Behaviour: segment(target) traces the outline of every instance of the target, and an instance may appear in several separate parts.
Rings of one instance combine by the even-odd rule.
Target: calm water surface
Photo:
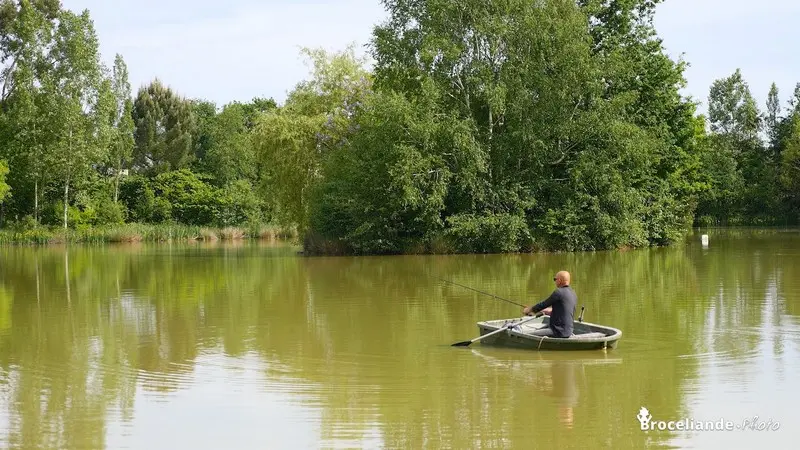
[[[668,249],[580,254],[331,258],[299,258],[294,248],[244,244],[0,249],[0,445],[4,448],[112,449],[237,448],[649,448],[797,448],[800,395],[800,231],[713,231],[708,249],[694,236],[687,244]],[[551,292],[553,272],[569,269],[587,320],[620,328],[624,334],[617,350],[585,352],[540,352],[486,347],[452,348],[450,344],[477,336],[477,320],[518,317],[520,308],[438,281],[448,279],[527,304],[539,301]],[[637,415],[644,406],[655,420],[752,421],[779,423],[773,431],[641,431]]]

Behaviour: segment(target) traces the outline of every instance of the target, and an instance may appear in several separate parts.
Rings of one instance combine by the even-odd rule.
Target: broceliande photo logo
[[[766,420],[761,419],[757,416],[736,421],[728,420],[722,418],[715,420],[697,420],[686,418],[678,420],[669,421],[653,420],[653,416],[646,407],[642,407],[636,417],[640,424],[641,431],[757,431],[777,431],[780,427],[780,423],[770,418]]]

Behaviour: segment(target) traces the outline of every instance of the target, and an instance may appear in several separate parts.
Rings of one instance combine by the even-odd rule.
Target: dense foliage
[[[7,175],[9,170],[7,165],[4,161],[0,160],[0,204],[9,196],[10,192],[10,186],[7,184],[5,179]]]
[[[580,6],[569,0],[464,2],[387,0],[392,19],[374,31],[375,93],[354,118],[359,134],[325,162],[312,229],[320,234],[313,242],[335,240],[340,248],[360,252],[396,252],[443,246],[460,251],[513,251],[539,249],[579,250],[668,244],[680,237],[691,222],[696,196],[701,186],[694,105],[679,96],[683,65],[667,58],[651,27],[654,2],[584,2]]]
[[[800,185],[797,181],[800,175],[800,154],[797,149],[800,138],[800,83],[784,109],[780,105],[779,92],[774,83],[771,87],[765,111],[759,109],[741,72],[737,70],[729,77],[715,81],[711,88],[709,98],[709,118],[711,133],[703,139],[703,173],[709,188],[701,195],[697,213],[697,223],[707,225],[795,225],[800,217]]]
[[[78,228],[127,222],[225,226],[270,222],[297,227],[309,253],[493,252],[605,249],[669,244],[681,238],[692,224],[795,224],[800,210],[800,86],[784,111],[774,85],[765,112],[760,111],[740,71],[710,86],[708,117],[697,115],[694,102],[682,96],[684,62],[669,59],[652,25],[657,0],[602,1],[598,0],[384,0],[390,19],[374,28],[371,68],[350,48],[332,55],[319,50],[304,50],[312,67],[310,79],[299,83],[281,106],[269,98],[224,105],[184,97],[158,79],[132,94],[124,59],[117,54],[111,71],[100,62],[97,39],[88,12],[73,14],[53,0],[0,0],[0,225],[39,224]]]
[[[277,107],[274,101],[259,99],[247,104],[236,103],[220,108],[206,101],[185,99],[157,79],[141,89],[133,99],[125,60],[118,54],[110,70],[101,63],[95,29],[87,11],[76,14],[62,8],[57,1],[0,0],[0,161],[0,226],[11,227],[49,225],[78,228],[127,222],[158,223],[167,222],[220,227],[268,222],[271,218],[269,205],[255,189],[262,182],[249,136],[259,114]]]

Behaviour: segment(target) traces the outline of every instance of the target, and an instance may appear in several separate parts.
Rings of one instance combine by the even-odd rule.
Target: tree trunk
[[[114,203],[118,203],[119,187],[121,175],[121,163],[119,163],[117,168],[115,176],[114,198]]]
[[[493,135],[493,119],[494,121],[493,113],[491,105],[489,105],[488,118],[489,121],[488,126],[489,137],[488,138],[490,143],[491,143]]]
[[[65,182],[64,197],[63,224],[65,231],[68,227],[68,196],[69,192],[70,172],[70,168],[68,163],[67,165],[67,173]],[[70,129],[69,134],[69,157],[73,156],[72,155],[72,129]]]
[[[39,184],[39,161],[36,157],[40,155],[38,155],[36,149],[37,149],[36,142],[36,124],[34,121],[33,128],[33,144],[34,153],[36,160],[34,163],[35,170],[34,171],[35,186],[34,207],[34,219],[36,224],[39,225],[39,212],[38,208],[39,204],[38,202],[39,198],[38,190]]]

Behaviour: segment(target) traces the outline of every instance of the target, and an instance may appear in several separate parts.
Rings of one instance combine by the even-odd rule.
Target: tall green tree
[[[317,135],[324,124],[324,117],[297,115],[280,110],[262,117],[254,132],[253,144],[258,157],[267,171],[262,188],[276,212],[276,219],[287,225],[296,225],[304,232],[307,228],[309,213],[308,203],[311,191],[319,180],[321,163],[317,149]]]
[[[436,98],[427,127],[435,127],[440,117],[452,118],[466,130],[457,140],[476,144],[429,146],[427,139],[412,139],[408,144],[420,154],[440,153],[426,173],[409,172],[413,166],[398,166],[390,173],[393,178],[418,182],[421,177],[450,173],[442,212],[450,234],[477,243],[502,220],[505,229],[516,230],[521,222],[534,239],[534,246],[567,249],[586,249],[670,243],[685,231],[692,211],[687,198],[691,191],[697,158],[690,147],[695,134],[692,104],[681,99],[682,65],[671,62],[648,27],[638,23],[650,12],[649,2],[576,3],[568,0],[551,0],[533,3],[522,1],[421,1],[391,0],[385,2],[391,18],[374,32],[375,85],[380,91],[400,93],[414,103]],[[651,79],[641,80],[647,71],[656,72]],[[508,249],[506,242],[488,247]],[[392,212],[387,220],[404,215]],[[631,10],[611,11],[621,5]]]
[[[251,138],[256,157],[263,170],[259,181],[265,195],[272,200],[279,219],[284,223],[298,226],[300,230],[306,230],[309,222],[309,203],[313,190],[323,177],[321,166],[327,154],[345,144],[347,136],[351,133],[352,118],[359,105],[370,94],[371,82],[369,74],[363,66],[363,61],[356,57],[353,48],[349,47],[344,51],[332,54],[319,50],[304,50],[312,65],[312,75],[309,80],[299,83],[289,95],[285,105],[279,109],[271,110],[258,116]],[[252,105],[257,109],[270,109],[269,101]]]
[[[194,127],[192,135],[193,149],[194,156],[192,163],[194,170],[205,171],[205,158],[212,146],[212,129],[214,125],[218,110],[217,106],[214,102],[198,99],[190,101],[192,112],[194,119]]]
[[[653,25],[656,8],[662,0],[625,0],[621,1],[579,0],[580,5],[589,18],[590,30],[593,40],[592,53],[601,60],[604,97],[625,99],[624,108],[626,119],[656,135],[668,145],[661,146],[655,155],[651,188],[652,206],[654,213],[664,206],[666,214],[652,224],[665,230],[681,228],[680,224],[661,221],[671,217],[681,222],[692,214],[697,197],[704,188],[700,171],[698,137],[702,130],[697,128],[696,103],[694,99],[682,97],[680,91],[686,84],[684,74],[687,64],[682,60],[673,60],[667,53]],[[666,237],[661,242],[672,240]]]
[[[49,36],[60,11],[60,0],[0,0],[0,102],[5,101],[14,90],[15,72],[21,64],[31,64],[33,57],[42,50],[39,46],[43,43],[49,42]]]
[[[728,136],[738,142],[743,143],[756,141],[761,127],[759,111],[748,85],[744,80],[740,69],[737,69],[731,76],[723,79],[717,80],[712,84],[709,95],[709,118],[712,132]]]
[[[773,151],[778,147],[780,115],[780,110],[779,91],[776,84],[773,81],[768,94],[764,124],[766,128],[768,142]]]
[[[52,148],[53,136],[50,125],[55,119],[52,111],[47,109],[42,87],[44,77],[53,70],[54,64],[48,51],[54,45],[54,32],[60,10],[59,1],[36,1],[22,0],[18,1],[2,0],[0,4],[0,80],[0,139],[5,143],[0,150],[0,157],[6,156],[12,168],[9,180],[15,191],[13,210],[15,215],[32,213],[35,220],[39,219],[40,202],[48,177],[47,167],[52,159],[49,154]]]
[[[63,227],[68,228],[68,211],[70,200],[70,188],[85,181],[92,172],[94,166],[106,161],[111,134],[107,118],[111,116],[114,107],[110,81],[104,78],[100,61],[96,34],[88,11],[77,14],[65,10],[60,12],[51,59],[55,62],[53,73],[44,80],[44,90],[49,99],[50,109],[55,112],[58,123],[51,124],[57,140],[55,144],[56,155],[54,168],[63,187]]]
[[[712,186],[719,190],[708,192],[699,208],[699,214],[723,224],[745,223],[754,225],[774,223],[785,220],[781,200],[778,159],[781,151],[782,120],[779,115],[778,91],[774,84],[769,93],[766,112],[762,114],[758,108],[740,70],[737,69],[731,76],[715,81],[709,90],[709,115],[713,137],[709,142],[713,146],[706,161],[705,171],[712,179]],[[765,144],[762,140],[764,133],[770,142]]]
[[[455,176],[447,166],[446,155],[451,154],[465,157],[477,150],[477,144],[470,135],[472,129],[468,123],[454,115],[446,116],[439,114],[435,89],[413,102],[399,93],[379,92],[367,99],[362,110],[353,120],[359,131],[353,134],[347,145],[331,153],[321,166],[324,177],[317,186],[312,187],[310,203],[310,232],[306,240],[306,250],[312,253],[326,251],[327,239],[336,241],[335,249],[360,253],[395,253],[407,251],[438,236],[445,227],[443,218],[449,186]],[[513,232],[504,235],[504,241],[516,246],[522,237]],[[505,223],[495,227],[500,234]],[[493,246],[495,242],[485,242],[486,247]]]
[[[788,200],[790,209],[795,220],[800,219],[800,117],[796,116],[791,116],[791,131],[785,140],[780,162],[780,182]]]
[[[135,126],[134,168],[149,174],[156,174],[186,168],[192,160],[193,152],[192,134],[195,126],[190,102],[180,97],[170,88],[166,86],[159,79],[140,89],[134,102],[133,115]]]
[[[250,131],[247,127],[248,117],[246,107],[238,102],[224,106],[222,110],[215,118],[209,132],[211,145],[205,155],[205,165],[219,186],[224,186],[238,180],[247,180],[252,183],[256,183],[256,163],[255,150],[250,143]]]
[[[111,91],[113,95],[114,107],[112,111],[111,124],[112,132],[110,149],[109,153],[111,165],[114,170],[114,193],[113,198],[114,202],[118,202],[120,180],[125,169],[129,169],[135,144],[134,139],[133,104],[127,66],[122,56],[118,54],[115,59],[113,70]]]

